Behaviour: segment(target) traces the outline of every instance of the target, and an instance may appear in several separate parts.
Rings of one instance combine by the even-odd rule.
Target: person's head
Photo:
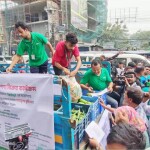
[[[150,65],[146,65],[148,66],[145,66],[145,75],[150,75]]]
[[[114,111],[114,123],[116,124],[123,123],[127,123],[132,125],[142,132],[144,132],[148,129],[147,128],[145,124],[145,121],[140,116],[138,113],[139,112],[136,112],[135,108],[134,108],[130,106],[121,106],[117,108]]]
[[[25,23],[21,22],[17,22],[15,25],[15,27],[20,37],[21,36],[23,38],[27,38],[30,33],[30,30],[29,25],[28,27]]]
[[[124,68],[124,64],[121,60],[118,64],[118,66],[120,69]]]
[[[113,127],[109,134],[107,138],[107,145],[106,150],[144,150],[146,146],[146,141],[145,137],[141,131],[136,128],[132,125],[130,125],[126,123],[120,123],[117,125],[113,126]]]
[[[66,39],[65,44],[68,51],[73,51],[75,47],[78,42],[78,40],[76,34],[72,33],[68,33],[66,36]]]
[[[106,59],[105,55],[101,55],[100,57],[100,61],[104,61]]]
[[[139,76],[144,76],[145,70],[146,69],[142,66],[137,66],[135,69],[135,73]]]
[[[144,66],[144,63],[142,62],[140,62],[136,65],[139,66]]]
[[[132,107],[136,105],[138,106],[142,101],[143,100],[143,96],[144,96],[142,91],[141,90],[134,87],[130,87],[126,89],[128,90],[125,91],[125,97],[124,98],[127,104],[127,105]]]
[[[132,68],[136,68],[136,64],[134,62],[130,62],[129,61],[128,66]]]
[[[91,64],[91,67],[94,74],[99,75],[101,70],[101,63],[99,59],[94,59]]]
[[[129,84],[131,85],[136,82],[136,76],[135,72],[127,72],[124,74]]]
[[[127,66],[124,71],[127,72],[134,72],[134,68],[130,67],[132,66]]]

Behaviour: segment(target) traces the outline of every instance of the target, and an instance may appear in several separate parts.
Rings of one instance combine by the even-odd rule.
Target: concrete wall
[[[8,16],[7,17],[7,27],[9,26],[8,30],[7,31],[7,35],[8,39],[9,39],[10,35],[10,31],[14,28],[10,28],[15,24],[16,21],[23,21],[27,23],[27,24],[31,26],[33,32],[38,32],[44,35],[48,38],[49,41],[52,41],[52,43],[56,44],[56,42],[60,40],[60,32],[59,34],[56,30],[56,27],[58,27],[60,23],[59,14],[59,6],[54,2],[50,0],[42,0],[38,2],[28,3],[24,5],[20,5],[19,7],[10,8],[7,12]],[[31,19],[31,15],[36,14],[34,13],[38,13],[38,15],[39,21],[32,22]],[[44,12],[44,10],[47,14],[49,19],[45,20],[42,18],[42,12]],[[26,16],[28,17],[28,21],[26,20]],[[10,40],[7,42],[10,43]],[[45,8],[47,8],[47,12],[46,10]],[[18,18],[22,18],[21,20]],[[13,36],[12,37],[16,37],[14,36]],[[16,38],[12,38],[14,39]],[[11,44],[13,44],[12,42]]]
[[[34,32],[38,32],[44,35],[46,35],[46,34],[48,31],[48,22],[43,22],[45,23],[40,23],[31,25],[32,31]]]

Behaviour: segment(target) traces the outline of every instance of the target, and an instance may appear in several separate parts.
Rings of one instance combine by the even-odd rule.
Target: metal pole
[[[67,3],[65,3],[66,7],[65,6],[66,10],[66,22],[67,32],[69,28],[68,25],[68,10],[67,1],[69,0],[64,1]]]
[[[6,15],[8,15],[7,12],[7,0],[5,0],[5,19],[6,27],[5,28],[7,33],[6,37],[7,43],[7,51],[8,53],[10,48],[9,47],[10,33],[10,31],[8,27],[7,29],[8,25],[7,27],[8,23],[8,19],[7,21],[8,16]],[[4,54],[6,54],[6,49],[3,51],[5,51]]]
[[[11,30],[10,33],[10,37],[9,50],[9,55],[11,55],[11,50],[12,42],[13,30]]]

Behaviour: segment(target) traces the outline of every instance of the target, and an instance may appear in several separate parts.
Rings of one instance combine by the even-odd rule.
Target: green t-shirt
[[[45,50],[45,46],[43,45],[47,44],[48,40],[47,39],[44,35],[34,32],[31,32],[31,38],[32,40],[30,41],[26,39],[21,39],[23,40],[19,43],[17,51],[17,54],[21,56],[26,52],[28,52],[29,56],[29,65],[32,66],[39,66],[43,64],[47,59],[48,61],[48,57],[47,54]]]
[[[108,69],[102,68],[101,73],[98,77],[97,75],[93,73],[92,69],[90,69],[86,72],[84,76],[81,80],[80,83],[85,85],[86,84],[87,84],[93,88],[93,90],[95,90],[99,91],[103,90],[109,86],[107,85],[111,82],[112,82],[111,78],[107,70]]]

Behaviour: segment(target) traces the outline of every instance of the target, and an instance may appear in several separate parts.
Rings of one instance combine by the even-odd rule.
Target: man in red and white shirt
[[[60,41],[56,46],[56,50],[52,59],[52,63],[55,74],[56,75],[60,75],[64,72],[67,75],[71,76],[75,76],[79,69],[81,65],[81,60],[80,58],[78,46],[76,45],[78,42],[78,40],[75,34],[73,33],[68,33],[66,36],[66,40],[64,41]],[[76,59],[77,63],[75,70],[74,70],[70,72],[70,62],[73,55]]]

